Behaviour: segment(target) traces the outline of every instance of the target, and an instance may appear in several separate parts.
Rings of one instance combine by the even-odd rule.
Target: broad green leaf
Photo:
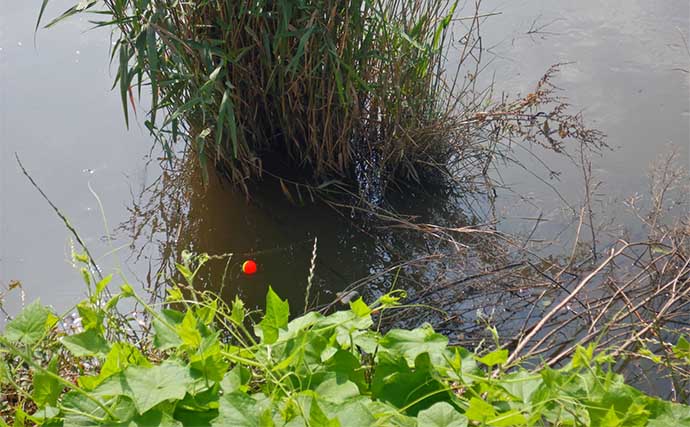
[[[331,358],[327,360],[324,364],[331,372],[333,372],[341,378],[346,378],[358,386],[360,390],[364,392],[368,388],[366,382],[364,373],[365,369],[362,365],[361,361],[351,352],[342,350],[338,350]]]
[[[350,303],[350,308],[357,316],[362,317],[368,316],[372,311],[370,307],[365,303],[361,297],[356,300]]]
[[[183,342],[177,332],[176,327],[182,320],[184,316],[182,313],[174,310],[163,310],[159,313],[160,319],[155,316],[152,322],[155,333],[154,338],[154,346],[160,350],[164,350],[179,347]]]
[[[371,426],[376,425],[376,419],[371,408],[369,406],[373,407],[371,399],[365,398],[358,398],[356,399],[352,399],[340,405],[332,405],[329,407],[332,415],[337,417],[342,427],[350,427]],[[381,415],[380,411],[376,411],[377,415]]]
[[[428,353],[436,365],[439,364],[443,359],[442,355],[446,348],[449,340],[443,335],[434,332],[432,328],[427,326],[411,330],[393,329],[386,334],[380,342],[382,347],[396,354],[400,354],[404,355],[408,362],[413,362],[418,355],[424,353]]]
[[[177,420],[169,413],[162,410],[154,409],[142,415],[136,415],[128,423],[116,424],[112,427],[154,427],[152,426],[161,427],[183,427],[183,424]]]
[[[91,329],[79,334],[71,335],[62,338],[61,341],[66,348],[74,355],[78,357],[87,356],[101,355],[105,356],[110,350],[109,344],[100,333],[95,330]]]
[[[27,417],[37,425],[49,425],[47,426],[59,425],[59,420],[55,419],[60,415],[60,409],[49,405],[48,405],[37,410],[32,414]],[[0,423],[0,427],[4,424]]]
[[[94,418],[107,420],[102,425],[112,427],[123,425],[129,426],[129,421],[136,417],[136,410],[133,403],[129,397],[123,396],[116,397],[103,401],[103,404],[110,408],[110,410],[117,419],[125,422],[122,424],[116,424],[112,421],[108,420],[106,412],[92,400],[81,394],[71,391],[62,396],[62,406],[67,409],[64,416],[64,427],[75,427],[79,426],[90,427],[95,425]]]
[[[334,403],[342,403],[359,395],[358,387],[352,382],[339,378],[334,374],[329,373],[324,380],[320,382],[318,386],[314,390],[315,394],[325,400]]]
[[[226,394],[234,392],[240,390],[244,385],[248,383],[251,377],[251,372],[245,367],[237,363],[233,369],[226,373],[220,384],[223,391]]]
[[[124,371],[124,375],[130,388],[132,393],[131,397],[135,404],[138,410],[142,414],[162,402],[168,400],[180,400],[185,396],[187,385],[191,380],[188,369],[173,363],[165,362],[161,365],[150,368],[135,366],[131,366]]]
[[[467,427],[468,423],[468,418],[456,410],[453,406],[446,402],[438,402],[431,406],[430,408],[420,411],[417,416],[418,424],[419,427]]]
[[[426,408],[439,401],[450,401],[452,397],[446,384],[442,383],[437,377],[435,370],[427,353],[420,354],[415,361],[414,369],[409,367],[405,358],[400,354],[394,355],[386,352],[379,355],[379,361],[372,380],[371,391],[373,398],[389,403],[395,407],[400,408],[411,404],[406,414],[414,415],[420,410]]]
[[[234,392],[222,395],[219,402],[219,416],[210,424],[214,427],[225,427],[229,426],[238,427],[255,427],[259,425],[259,415],[257,409],[257,402],[251,397],[244,393],[238,392]]]
[[[536,374],[532,374],[524,370],[521,370],[515,373],[509,374],[502,378],[499,384],[512,395],[519,399],[523,403],[530,403],[535,392],[543,383],[542,377]]]
[[[38,299],[28,306],[18,315],[7,324],[5,330],[5,336],[8,340],[25,344],[32,345],[42,338],[57,322],[57,318],[49,309],[42,305]]]
[[[34,370],[32,382],[33,382],[33,392],[32,396],[33,400],[39,407],[43,407],[47,405],[56,406],[58,398],[62,389],[60,383],[56,377],[58,370],[57,368],[58,362],[57,356],[54,356],[51,360],[46,370]]]
[[[341,424],[337,418],[329,419],[323,411],[319,406],[315,397],[312,399],[309,411],[309,425],[312,426],[335,427],[341,427]]]
[[[365,337],[370,333],[369,329],[372,325],[372,321],[370,316],[360,317],[355,314],[351,310],[339,311],[332,314],[319,320],[313,327],[323,330],[328,327],[335,328],[336,342],[344,349],[349,349],[352,344],[359,346],[363,345],[368,346],[369,342],[362,342],[363,337]],[[368,349],[373,352],[374,348]]]
[[[80,317],[82,325],[85,330],[94,330],[100,333],[104,332],[103,319],[104,321],[104,314],[102,310],[86,301],[82,301],[77,306],[77,310]]]
[[[136,366],[151,367],[151,364],[134,345],[122,342],[115,342],[111,347],[101,368],[99,376],[81,376],[78,380],[80,385],[88,390],[92,390],[106,379],[113,375],[121,372],[130,366]]]
[[[581,346],[576,346],[575,353],[572,359],[572,364],[573,368],[585,367],[589,367],[593,358],[594,352],[594,346],[595,345],[591,344],[585,348]]]
[[[487,421],[496,417],[496,409],[492,405],[488,403],[484,400],[476,397],[472,397],[469,402],[469,406],[465,413],[466,417],[473,421],[477,421],[484,424],[488,422]]]
[[[510,352],[506,349],[500,349],[489,353],[482,357],[476,360],[490,367],[504,364],[507,360]]]
[[[604,427],[619,427],[623,426],[623,420],[618,417],[613,407],[610,407],[606,414],[600,421],[599,426]]]
[[[178,336],[182,339],[183,344],[194,350],[198,348],[201,343],[202,336],[197,327],[197,320],[192,311],[188,309],[181,323],[176,328]]]
[[[220,343],[218,339],[218,333],[204,338],[197,353],[190,357],[190,367],[202,375],[206,380],[218,382],[222,380],[229,366],[221,354],[221,350]]]
[[[297,337],[305,331],[309,329],[322,319],[323,319],[323,315],[312,311],[290,321],[287,326],[287,330],[282,330],[280,333],[280,340],[286,340]]]
[[[193,284],[194,275],[192,271],[185,265],[184,264],[176,263],[176,268],[182,275],[185,280],[189,285]]]
[[[262,341],[265,344],[272,344],[276,342],[279,336],[279,330],[287,327],[289,315],[289,305],[287,301],[281,300],[279,297],[270,286],[268,292],[266,299],[266,311],[264,317],[258,325],[259,330],[261,331]]]
[[[124,371],[128,366],[134,366],[151,367],[151,364],[147,358],[134,345],[127,343],[122,343],[118,342],[113,344],[101,369],[100,376],[109,376],[116,373]]]
[[[675,426],[690,427],[690,406],[662,401],[654,400],[651,404],[647,403],[647,408],[652,412],[648,422],[648,427],[658,427]]]
[[[94,390],[93,394],[97,396],[129,396],[133,401],[140,415],[162,402],[170,400],[180,400],[184,398],[188,386],[192,380],[188,369],[172,362],[164,362],[163,364],[149,368],[138,366],[130,366],[124,372],[111,376]]]
[[[218,301],[214,300],[207,305],[200,307],[196,312],[196,316],[200,322],[206,325],[210,325],[214,320],[216,316],[217,310],[217,302]]]

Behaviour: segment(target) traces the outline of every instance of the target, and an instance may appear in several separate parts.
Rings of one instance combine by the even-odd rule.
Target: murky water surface
[[[228,296],[239,293],[251,304],[259,304],[269,284],[298,307],[302,305],[314,242],[317,237],[316,279],[311,296],[325,303],[354,281],[434,251],[435,241],[415,234],[381,230],[366,221],[350,221],[350,213],[322,206],[294,207],[274,185],[251,201],[215,182],[203,192],[198,177],[162,170],[145,127],[136,123],[125,129],[119,95],[109,90],[114,78],[108,66],[109,33],[102,30],[88,31],[88,22],[78,18],[38,33],[35,46],[33,31],[38,5],[27,2],[7,2],[0,14],[0,285],[19,280],[28,299],[37,298],[66,310],[85,289],[70,260],[71,240],[70,232],[19,170],[15,153],[55,205],[70,219],[105,271],[119,270],[131,283],[159,284],[171,273],[171,263],[187,248],[216,254],[207,277]],[[690,6],[686,0],[651,2],[623,0],[607,1],[525,0],[521,1],[484,1],[484,12],[501,12],[481,23],[487,63],[484,77],[494,76],[496,93],[527,94],[552,63],[567,63],[555,80],[575,110],[581,110],[588,123],[606,133],[611,148],[593,159],[594,180],[601,183],[593,197],[597,224],[621,223],[638,233],[637,226],[624,212],[622,200],[647,190],[646,172],[653,158],[672,148],[687,167],[690,138],[690,56],[683,41],[689,34]],[[538,217],[544,220],[533,236],[555,242],[549,250],[558,254],[566,243],[575,217],[562,200],[578,211],[583,199],[582,171],[554,153],[528,153],[529,147],[514,147],[525,168],[511,166],[500,169],[500,177],[511,189],[498,190],[496,208],[502,231],[529,233]],[[403,211],[417,215],[427,221],[460,226],[473,221],[467,210],[447,201],[412,192],[395,205]],[[418,259],[416,267],[403,268],[398,284],[422,290],[437,282],[450,283],[472,273],[472,263],[459,266],[450,261],[433,264]],[[396,280],[395,269],[391,274],[366,285],[372,295],[385,290]],[[488,307],[498,302],[478,289],[468,289],[462,296]],[[249,257],[259,262],[259,273],[251,278],[241,275],[239,265]],[[4,303],[11,313],[22,303],[16,291]],[[503,254],[477,254],[477,263],[492,263]],[[47,12],[54,16],[70,3],[55,0]],[[550,179],[540,162],[561,173],[559,179]],[[472,312],[457,315],[468,322],[483,314]]]

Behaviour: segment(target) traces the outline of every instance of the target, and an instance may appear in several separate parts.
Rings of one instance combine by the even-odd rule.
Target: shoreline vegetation
[[[249,182],[262,177],[277,177],[286,193],[304,188],[316,191],[338,184],[370,200],[379,200],[389,187],[449,181],[456,185],[466,178],[484,174],[495,159],[506,155],[503,148],[515,139],[559,152],[575,142],[596,150],[604,145],[601,134],[585,127],[580,116],[567,113],[567,104],[558,97],[551,81],[558,67],[550,69],[532,92],[516,99],[494,99],[492,83],[480,83],[483,50],[479,27],[492,15],[480,13],[480,3],[463,5],[448,0],[346,0],[325,0],[304,2],[257,0],[242,2],[200,1],[196,2],[84,0],[45,25],[49,27],[76,14],[88,14],[96,27],[112,28],[114,43],[111,53],[126,123],[135,109],[135,98],[151,95],[143,122],[160,143],[170,159],[180,152],[180,144],[197,156],[205,181],[213,169],[247,194]],[[48,0],[43,1],[36,28],[43,24]]]
[[[249,311],[238,297],[229,305],[209,291],[197,291],[193,279],[209,257],[202,254],[177,267],[186,282],[169,288],[165,302],[155,307],[148,303],[125,282],[115,294],[112,274],[98,281],[88,273],[88,257],[77,254],[90,295],[76,306],[80,321],[77,325],[36,301],[9,322],[0,338],[0,379],[3,394],[0,425],[91,426],[451,426],[532,426],[536,425],[673,426],[690,425],[690,407],[650,397],[625,384],[623,377],[611,370],[617,361],[610,352],[594,352],[596,346],[578,347],[570,361],[556,368],[525,369],[501,344],[497,331],[493,329],[494,344],[473,353],[461,347],[448,346],[448,339],[428,326],[379,332],[381,314],[404,309],[404,291],[392,291],[368,306],[361,298],[351,301],[348,308],[325,315],[312,311],[289,321],[290,306],[269,287],[264,314]],[[689,343],[682,338],[673,349],[681,357],[690,357]],[[126,315],[118,308],[134,303],[145,316]]]
[[[106,426],[540,426],[565,425],[640,426],[689,425],[690,348],[687,308],[690,297],[690,230],[687,218],[667,219],[669,196],[680,179],[668,160],[652,179],[652,203],[644,213],[633,198],[628,205],[646,227],[647,235],[638,240],[620,238],[606,248],[598,248],[590,198],[581,211],[572,253],[562,259],[544,259],[529,253],[528,247],[489,228],[418,224],[393,214],[385,220],[440,243],[466,249],[458,236],[492,235],[506,253],[506,265],[411,294],[392,285],[374,298],[357,298],[354,288],[342,292],[353,296],[344,309],[337,301],[309,311],[309,287],[306,291],[305,315],[290,319],[290,305],[269,288],[263,313],[248,309],[238,297],[231,303],[200,285],[199,273],[213,255],[185,253],[174,267],[180,283],[165,283],[164,294],[142,297],[124,277],[102,276],[90,255],[73,253],[89,293],[70,314],[59,315],[37,300],[7,322],[0,337],[0,425]],[[172,2],[160,0],[82,0],[46,26],[78,14],[91,13],[95,27],[113,28],[114,44],[111,53],[126,123],[143,93],[152,97],[143,122],[163,147],[171,163],[179,153],[197,158],[204,183],[212,170],[246,193],[253,179],[276,177],[284,194],[337,189],[360,195],[370,213],[389,215],[380,204],[387,191],[411,185],[431,186],[440,182],[460,189],[501,160],[510,161],[510,145],[516,142],[570,156],[569,149],[580,150],[583,172],[587,175],[586,152],[607,147],[600,132],[584,127],[581,115],[572,115],[551,82],[560,66],[551,67],[529,95],[495,100],[490,83],[480,88],[482,45],[479,28],[489,16],[481,14],[478,2],[463,12],[456,2],[407,0],[294,2],[265,0]],[[430,326],[435,292],[482,278],[473,293],[487,298],[490,293],[520,297],[523,305],[500,319],[475,317],[484,334],[470,352]],[[641,392],[618,372],[636,361],[657,373],[672,386],[668,394],[654,398]],[[499,334],[498,322],[522,313],[520,330]],[[50,0],[42,1],[36,28],[40,26]],[[402,317],[416,324],[403,329],[394,320]],[[474,296],[463,291],[454,296],[463,303]],[[580,237],[586,227],[591,227],[591,243]],[[504,287],[492,274],[506,272]],[[586,195],[595,191],[586,177]]]

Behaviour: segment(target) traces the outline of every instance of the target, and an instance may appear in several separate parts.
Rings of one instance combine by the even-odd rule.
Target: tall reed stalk
[[[118,65],[115,86],[119,87],[126,122],[136,94],[151,93],[151,102],[145,123],[170,153],[172,143],[182,137],[197,151],[203,168],[213,163],[234,182],[244,187],[247,180],[262,175],[268,155],[276,155],[291,167],[306,172],[313,182],[335,177],[354,177],[356,161],[364,160],[388,176],[418,177],[418,166],[442,162],[442,140],[450,138],[455,88],[447,86],[444,74],[450,32],[458,4],[448,0],[249,0],[237,1],[207,0],[191,1],[161,0],[82,0],[45,27],[77,13],[97,11],[95,26],[115,28],[116,41],[112,50],[112,60]],[[461,39],[460,60],[472,47],[471,37]],[[37,26],[41,23],[48,0],[43,1]]]

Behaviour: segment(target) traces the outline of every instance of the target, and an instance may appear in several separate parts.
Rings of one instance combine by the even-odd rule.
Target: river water
[[[84,18],[74,18],[51,29],[39,31],[34,44],[34,28],[38,5],[27,2],[6,2],[0,13],[0,285],[5,287],[17,280],[29,300],[37,297],[61,310],[67,310],[86,291],[69,258],[73,244],[69,230],[22,173],[15,158],[15,152],[34,179],[77,230],[104,271],[121,271],[121,279],[148,286],[164,281],[171,262],[187,248],[219,255],[233,253],[233,257],[213,260],[209,279],[224,283],[224,295],[240,294],[252,304],[259,304],[269,285],[301,307],[310,267],[314,238],[318,238],[313,303],[326,302],[354,281],[385,270],[401,260],[422,256],[431,242],[412,233],[384,233],[350,220],[350,213],[312,205],[302,208],[290,204],[278,188],[270,188],[252,201],[214,181],[205,191],[197,179],[162,167],[140,115],[126,130],[118,94],[109,90],[114,76],[108,64],[109,32],[102,30],[85,31],[90,27]],[[600,183],[593,197],[596,224],[621,224],[636,232],[636,224],[623,212],[623,199],[646,192],[648,164],[662,153],[674,148],[685,167],[690,161],[690,55],[685,44],[689,34],[690,6],[686,0],[651,2],[623,0],[596,1],[526,0],[522,1],[484,1],[482,11],[493,15],[482,22],[482,36],[488,62],[484,76],[493,76],[496,94],[526,95],[552,63],[565,63],[555,81],[576,111],[582,111],[587,123],[605,132],[610,149],[593,158],[593,179]],[[554,153],[537,152],[535,158],[520,146],[514,151],[525,167],[501,166],[500,178],[510,189],[497,189],[496,212],[501,221],[497,228],[512,233],[529,233],[538,217],[541,223],[533,237],[553,242],[545,251],[561,252],[583,199],[582,170]],[[420,194],[411,194],[402,203],[408,213],[450,224],[465,224],[472,219],[457,207]],[[419,284],[441,277],[452,279],[466,274],[448,263],[417,274],[410,268],[406,280]],[[239,265],[246,258],[257,259],[260,273],[250,278],[240,274]],[[15,290],[6,297],[5,308],[14,313],[21,304],[21,294]],[[68,1],[53,0],[46,13],[51,17],[70,6]],[[370,286],[381,292],[391,285],[391,279],[372,281]],[[540,162],[561,173],[559,179],[549,178]]]

